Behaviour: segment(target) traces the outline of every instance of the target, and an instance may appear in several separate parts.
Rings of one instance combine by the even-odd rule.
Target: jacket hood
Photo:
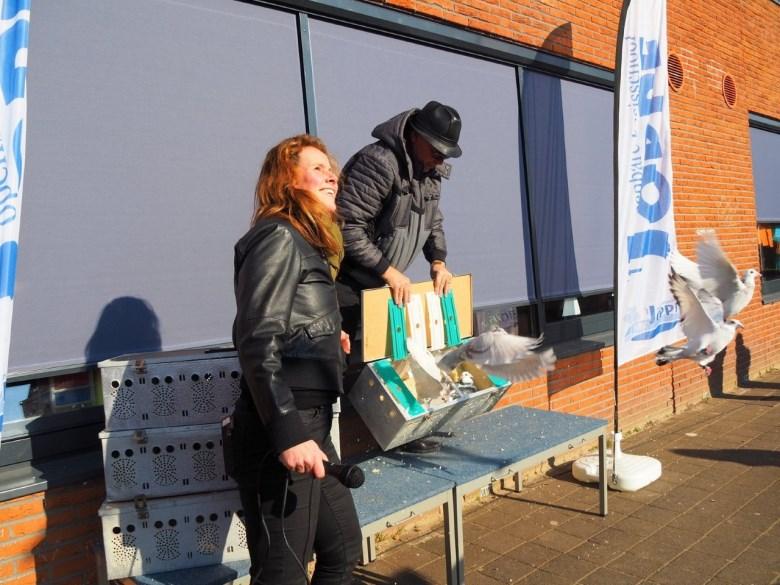
[[[388,146],[392,151],[401,161],[405,161],[409,171],[409,176],[412,176],[414,172],[414,163],[412,155],[407,150],[404,132],[408,119],[420,108],[414,108],[403,112],[376,126],[371,134],[372,136]],[[445,162],[436,167],[435,172],[440,176],[444,178],[449,178],[451,173],[451,165]]]
[[[389,146],[396,155],[400,156],[402,160],[412,161],[407,150],[404,135],[404,131],[408,119],[418,108],[414,108],[397,115],[382,123],[376,126],[370,135]]]

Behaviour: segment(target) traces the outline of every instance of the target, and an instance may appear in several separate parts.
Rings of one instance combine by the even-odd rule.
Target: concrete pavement
[[[780,583],[780,371],[773,371],[733,393],[711,398],[682,413],[623,439],[623,452],[655,456],[664,464],[661,479],[635,493],[609,492],[609,516],[598,517],[598,488],[574,481],[570,471],[532,483],[519,493],[498,490],[496,495],[469,506],[464,518],[466,585],[636,585],[766,585]],[[379,560],[355,571],[356,582],[368,585],[442,585],[446,584],[442,526],[434,524],[428,532],[403,531],[398,540],[381,543]]]

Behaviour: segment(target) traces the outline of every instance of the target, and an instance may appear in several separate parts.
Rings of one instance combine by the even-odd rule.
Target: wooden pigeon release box
[[[434,295],[431,281],[412,284],[412,301],[402,309],[393,304],[388,287],[366,290],[362,294],[363,352],[364,368],[347,396],[381,448],[387,450],[453,427],[458,422],[489,410],[498,402],[510,385],[508,381],[486,374],[473,364],[466,364],[449,375],[440,373],[435,364],[439,357],[472,335],[472,298],[471,275],[464,275],[453,278],[452,292],[444,297]]]

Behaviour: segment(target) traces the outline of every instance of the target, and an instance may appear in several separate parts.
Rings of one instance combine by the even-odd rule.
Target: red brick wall
[[[681,56],[686,80],[679,92],[671,92],[676,222],[681,250],[691,255],[697,228],[715,227],[728,253],[740,269],[758,265],[748,117],[749,111],[780,119],[780,8],[770,0],[710,0],[706,2],[668,0],[669,48]],[[0,585],[96,583],[94,547],[101,539],[97,511],[105,493],[100,479],[0,503]],[[391,0],[385,4],[611,69],[613,61],[621,1],[535,0],[507,1]],[[762,305],[759,291],[740,317],[746,326],[742,338],[728,348],[722,366],[709,381],[692,363],[657,367],[649,355],[621,367],[620,413],[622,430],[628,431],[699,401],[710,392],[733,389],[740,377],[753,376],[780,363],[780,304]],[[561,360],[551,376],[514,386],[501,404],[513,403],[611,419],[613,406],[613,350],[607,348]],[[737,83],[738,99],[734,109],[727,108],[721,96],[722,74],[730,73]]]
[[[697,228],[715,228],[728,255],[740,270],[759,266],[748,119],[748,111],[780,119],[780,8],[771,0],[711,0],[707,2],[668,0],[668,49],[680,55],[686,80],[678,92],[670,91],[676,226],[681,252],[692,255]],[[556,0],[387,0],[383,4],[610,69],[614,67],[615,44],[622,1]],[[763,306],[758,289],[751,305],[739,315],[746,328],[727,352],[709,380],[696,365],[686,363],[656,367],[651,356],[640,358],[620,368],[620,423],[624,431],[640,427],[646,422],[664,417],[709,395],[733,389],[739,382],[780,364],[780,303]],[[557,369],[548,378],[514,386],[501,404],[516,403],[580,414],[610,418],[613,407],[613,351],[609,348],[559,361]],[[722,78],[727,72],[735,79],[738,97],[735,107],[729,109],[722,96]]]
[[[89,585],[97,582],[95,547],[101,543],[102,539],[97,511],[105,496],[102,478],[30,495],[0,503],[0,585]]]

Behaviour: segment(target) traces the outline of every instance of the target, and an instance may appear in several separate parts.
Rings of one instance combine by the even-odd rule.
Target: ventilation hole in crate
[[[135,392],[127,387],[122,387],[111,391],[111,395],[113,399],[113,403],[110,417],[121,420],[126,420],[131,418],[136,415],[135,398]]]
[[[156,416],[170,416],[174,414],[175,410],[175,391],[172,385],[165,384],[154,383],[152,391],[153,397],[153,411]]]
[[[155,533],[155,539],[156,557],[160,560],[172,560],[180,557],[179,532],[173,529],[165,529]]]
[[[218,525],[209,523],[197,527],[195,531],[196,535],[196,546],[198,553],[206,555],[214,554],[220,550],[220,533]]]
[[[193,457],[194,476],[197,481],[212,481],[217,478],[216,467],[216,457],[214,451],[201,451],[196,453]]]
[[[114,560],[119,563],[124,564],[131,564],[136,557],[138,553],[136,545],[136,538],[134,535],[124,534],[117,534],[112,539],[112,544],[111,546]]]
[[[174,456],[166,455],[161,455],[153,459],[153,472],[157,485],[166,486],[175,484],[178,480],[176,466],[176,459]]]
[[[231,392],[232,403],[236,402],[240,396],[241,392],[240,381],[240,376],[237,372],[233,371],[231,374],[230,388]]]
[[[240,548],[247,549],[248,547],[246,532],[245,522],[241,516],[239,516],[240,520],[237,527],[238,529],[238,544]]]
[[[112,477],[114,485],[118,487],[132,487],[136,485],[135,461],[131,459],[121,459],[116,461],[112,462]]]
[[[204,379],[193,382],[192,386],[193,392],[192,398],[193,402],[193,410],[199,414],[203,414],[211,412],[216,408],[214,397],[214,383],[213,379]]]

